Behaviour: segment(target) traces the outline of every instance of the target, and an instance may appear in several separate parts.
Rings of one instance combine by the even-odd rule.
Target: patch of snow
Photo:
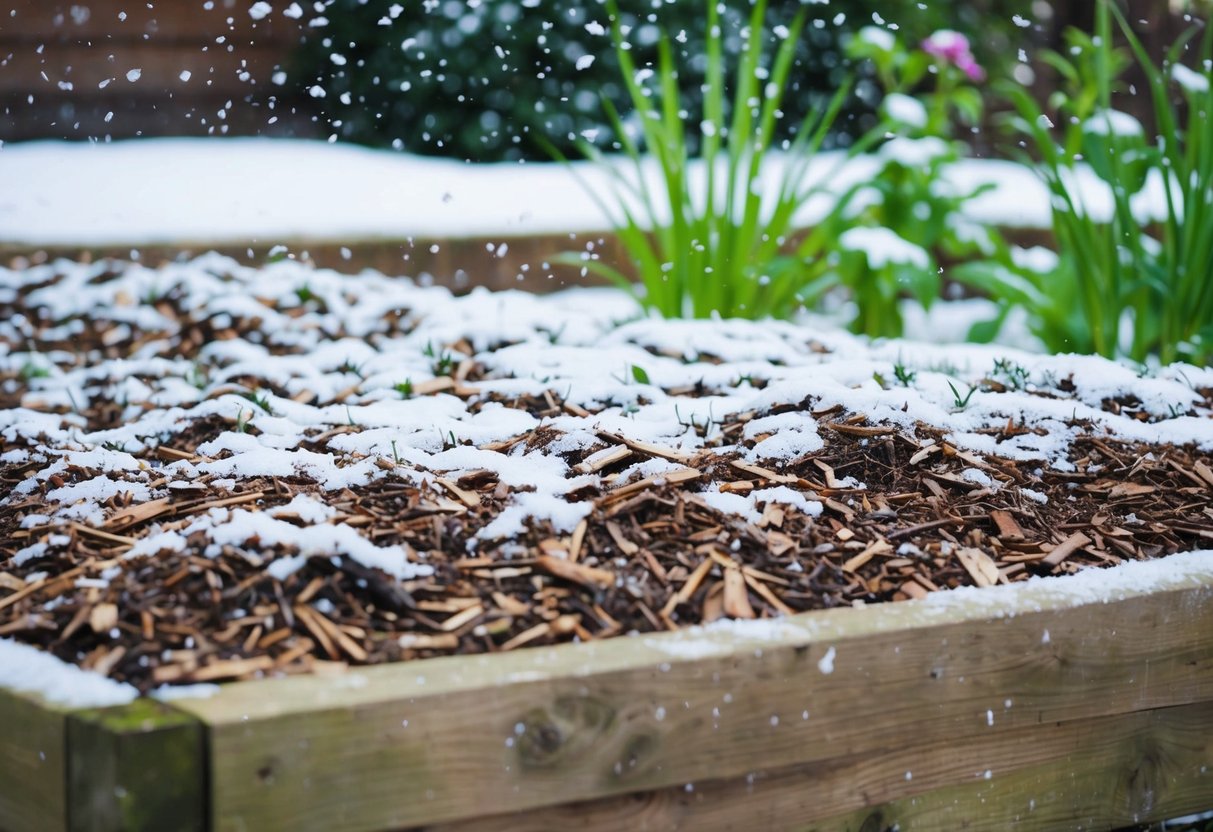
[[[104,707],[127,704],[137,698],[138,692],[134,687],[66,663],[54,656],[39,649],[4,638],[0,638],[0,688],[24,694],[33,694],[47,703],[68,708],[83,708]]]
[[[878,269],[890,264],[907,264],[923,269],[930,268],[930,259],[925,250],[899,236],[891,230],[883,227],[856,227],[847,230],[839,237],[839,242],[842,247],[849,250],[864,253],[871,268]]]
[[[1199,94],[1208,92],[1210,83],[1210,74],[1206,73],[1199,73],[1184,65],[1176,63],[1171,70],[1172,77],[1178,85],[1189,92]]]
[[[886,142],[879,150],[877,154],[879,158],[895,161],[907,167],[925,167],[937,159],[948,157],[953,151],[948,142],[936,137],[911,138],[899,137]]]
[[[928,116],[925,106],[917,98],[900,93],[890,93],[884,98],[882,105],[887,116],[895,121],[913,129],[921,129],[927,126]]]
[[[887,29],[880,27],[869,25],[860,29],[857,35],[861,40],[877,47],[885,51],[892,51],[896,45],[896,38],[894,34]]]
[[[195,699],[208,698],[217,694],[220,689],[219,685],[208,683],[174,685],[164,684],[152,690],[149,695],[153,698],[163,702],[170,702],[187,699]]]
[[[1096,112],[1083,123],[1083,131],[1097,135],[1112,135],[1130,137],[1139,137],[1144,136],[1144,129],[1140,122],[1133,116],[1122,111],[1109,109]]]
[[[488,237],[607,230],[610,219],[581,186],[579,178],[601,194],[611,189],[610,175],[590,162],[468,165],[460,161],[417,156],[320,141],[226,137],[143,139],[93,144],[39,141],[6,145],[0,157],[0,180],[7,186],[0,207],[0,242],[28,245],[92,245],[129,246],[204,240],[216,245],[261,240],[335,241],[483,236]],[[965,205],[962,215],[972,221],[1016,227],[1048,228],[1051,224],[1049,191],[1030,169],[1009,161],[965,159],[945,166],[940,187],[950,192],[970,192],[987,183],[995,187]],[[884,160],[877,154],[847,162],[843,153],[825,152],[813,159],[804,184],[827,184],[834,194],[869,180]],[[1084,168],[1076,179],[1084,203],[1097,213],[1111,211],[1105,184]],[[1165,216],[1165,194],[1156,180],[1135,198],[1142,218]],[[941,151],[937,141],[890,141],[882,153],[918,159]],[[826,194],[813,198],[796,219],[804,226],[815,224],[831,207],[834,198]],[[789,160],[773,153],[762,182],[773,188]],[[698,184],[706,172],[701,164],[692,164],[688,175]],[[657,183],[657,166],[646,162],[643,174]],[[266,193],[275,194],[274,211],[264,210]]]
[[[1108,603],[1141,594],[1190,584],[1194,580],[1213,581],[1213,549],[1176,554],[1163,558],[1140,561],[1127,561],[1110,568],[1086,568],[1072,575],[1060,576],[1034,576],[1026,581],[986,588],[964,587],[931,593],[920,602],[926,605],[943,608],[968,604],[978,604],[994,613],[1021,609],[1025,597],[1041,602],[1049,598],[1080,604]],[[1051,638],[1046,630],[1041,642],[1048,643]]]

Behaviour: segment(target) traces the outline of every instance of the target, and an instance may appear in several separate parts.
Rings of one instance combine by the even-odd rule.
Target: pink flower
[[[922,49],[928,54],[954,65],[964,72],[973,81],[978,82],[984,80],[985,72],[977,62],[971,50],[970,42],[965,35],[951,30],[938,30],[923,42]]]

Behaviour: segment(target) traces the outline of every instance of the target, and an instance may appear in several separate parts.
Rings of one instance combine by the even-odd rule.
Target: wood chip
[[[607,521],[606,526],[609,534],[616,545],[620,552],[626,556],[631,556],[636,554],[640,550],[639,546],[624,536],[622,531],[617,523],[613,521]]]
[[[842,484],[836,479],[834,468],[823,461],[815,458],[813,461],[816,467],[823,473],[827,487],[831,489],[838,489],[843,488]]]
[[[326,630],[317,620],[319,616],[309,607],[305,605],[297,605],[292,608],[295,617],[307,630],[330,658],[337,659],[339,654],[333,641]]]
[[[917,465],[933,454],[942,450],[942,446],[938,445],[932,445],[921,449],[909,458],[909,464],[913,465]]]
[[[412,394],[416,396],[427,396],[446,391],[453,390],[456,386],[456,380],[448,376],[439,377],[412,383]]]
[[[498,608],[512,616],[520,617],[527,615],[530,611],[530,607],[526,604],[500,591],[492,592],[491,596]]]
[[[705,557],[688,577],[678,592],[671,596],[661,612],[662,618],[669,620],[676,607],[688,601],[696,591],[713,566],[713,559]]]
[[[766,585],[759,580],[751,576],[749,572],[744,570],[740,570],[748,586],[765,601],[782,614],[786,616],[795,614],[795,611],[782,602]]]
[[[105,524],[106,528],[111,530],[124,528],[171,513],[173,509],[171,498],[166,497],[125,508],[113,514]]]
[[[796,548],[797,544],[795,540],[789,536],[781,532],[775,531],[770,531],[767,535],[767,548],[769,553],[775,557],[780,557],[786,553]]]
[[[606,589],[615,584],[615,574],[608,570],[586,566],[586,565],[554,557],[544,555],[535,559],[535,567],[554,576],[576,583],[591,589],[602,590]]]
[[[539,638],[543,637],[550,633],[551,629],[551,625],[547,622],[543,622],[524,631],[501,645],[501,650],[506,651],[513,650]]]
[[[1116,499],[1128,497],[1139,497],[1154,493],[1157,489],[1153,486],[1130,482],[1121,482],[1112,487],[1107,493],[1108,499]]]
[[[226,679],[239,678],[262,671],[267,671],[274,667],[276,661],[268,655],[250,658],[225,660],[212,663],[202,667],[186,675],[186,680],[196,682],[211,682]]]
[[[124,646],[118,646],[110,650],[92,664],[90,669],[95,672],[103,676],[109,676],[112,671],[127,653],[127,648]]]
[[[1091,544],[1091,539],[1082,532],[1075,532],[1055,547],[1040,561],[1055,568],[1067,558],[1082,548]]]
[[[842,434],[862,438],[880,437],[895,434],[897,430],[894,426],[866,426],[832,422],[825,425],[835,431]]]
[[[794,475],[778,473],[769,469],[740,460],[732,460],[729,465],[737,470],[755,477],[779,484],[794,484],[799,482],[800,478]]]
[[[454,482],[448,479],[442,478],[438,478],[436,481],[453,496],[469,508],[478,508],[481,504],[481,499],[479,494],[461,488]]]
[[[1195,472],[1205,483],[1211,489],[1213,489],[1213,469],[1204,462],[1199,460],[1195,462],[1193,467]]]
[[[135,538],[113,534],[99,529],[95,529],[80,523],[71,523],[71,529],[80,534],[103,542],[126,547],[133,546],[135,542]]]
[[[760,528],[765,528],[772,527],[777,528],[782,528],[786,517],[785,509],[779,505],[773,502],[768,502],[765,507],[761,518],[758,524]]]
[[[867,546],[863,551],[851,558],[843,564],[842,569],[847,572],[853,573],[867,563],[874,557],[881,554],[886,554],[893,551],[892,546],[886,541],[882,539],[874,542]]]
[[[689,454],[667,447],[631,439],[623,436],[600,430],[598,435],[615,443],[621,444],[639,453],[649,456],[662,458],[679,463],[687,463],[692,458]]]
[[[736,619],[754,619],[756,615],[749,601],[745,579],[740,570],[735,567],[725,570],[723,608],[726,616]]]
[[[606,501],[613,502],[641,491],[666,485],[677,485],[698,479],[702,476],[701,472],[693,468],[683,468],[644,478],[639,481],[623,485],[612,490],[606,496]]]
[[[483,606],[478,604],[470,607],[457,614],[452,616],[442,623],[440,629],[445,632],[455,632],[474,621],[483,615],[485,611]]]
[[[459,645],[459,639],[456,635],[448,633],[435,634],[405,633],[398,638],[398,644],[402,649],[411,650],[456,650]]]
[[[573,562],[579,561],[585,537],[589,525],[588,520],[582,519],[578,524],[574,531],[569,544],[569,550],[568,559]]]
[[[582,474],[593,474],[627,459],[633,454],[632,450],[625,445],[621,444],[606,448],[593,454],[574,467],[575,472]]]
[[[1021,541],[1025,539],[1025,534],[1012,513],[1005,510],[996,509],[989,512],[989,517],[995,524],[998,530],[999,537],[1005,541]]]
[[[93,607],[89,615],[89,625],[93,632],[102,635],[106,634],[117,625],[119,617],[117,605],[111,603],[101,603]]]
[[[979,587],[992,586],[998,582],[1000,575],[997,565],[989,556],[979,549],[970,547],[963,547],[956,550],[956,556],[961,564]]]

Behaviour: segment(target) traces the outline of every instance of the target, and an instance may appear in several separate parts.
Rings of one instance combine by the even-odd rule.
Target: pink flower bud
[[[950,30],[938,30],[922,43],[923,51],[959,68],[973,81],[985,80],[985,72],[977,62],[971,50],[970,42],[966,36],[958,32]]]

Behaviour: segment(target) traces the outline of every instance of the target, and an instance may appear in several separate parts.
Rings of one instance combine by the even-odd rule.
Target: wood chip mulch
[[[368,488],[320,495],[306,480],[254,479],[217,495],[206,490],[129,506],[118,496],[103,528],[76,523],[61,552],[14,567],[0,559],[0,636],[13,637],[145,690],[163,684],[248,678],[267,673],[311,672],[455,653],[496,652],[555,642],[666,630],[718,620],[769,617],[816,609],[919,598],[934,590],[965,585],[988,586],[1213,546],[1213,466],[1179,448],[1133,447],[1097,438],[1079,439],[1076,471],[1032,473],[1024,465],[965,453],[942,443],[924,446],[853,416],[826,429],[827,447],[777,472],[708,452],[687,460],[672,449],[618,442],[616,453],[596,455],[603,472],[645,456],[665,455],[685,465],[669,474],[602,490],[591,516],[566,537],[535,529],[486,555],[467,555],[467,542],[500,511],[509,493],[489,471],[441,481],[436,491],[387,480]],[[428,579],[398,582],[349,558],[315,558],[281,583],[263,568],[276,555],[251,540],[211,558],[185,552],[130,559],[122,557],[153,522],[169,531],[216,507],[273,508],[302,492],[314,494],[379,545],[400,544],[424,553],[436,572]],[[756,522],[719,513],[694,490],[709,476],[734,493],[779,484],[817,494],[825,509],[818,518],[772,502]],[[33,494],[0,513],[0,552],[26,547],[37,531],[19,528],[21,517],[41,507],[41,496]],[[22,465],[8,465],[0,473],[6,490],[24,478]],[[1049,501],[1027,500],[1017,486],[1029,483]],[[834,487],[849,475],[869,485],[863,490]],[[988,474],[990,486],[960,475],[973,468]],[[67,476],[83,481],[95,472],[81,470]],[[166,457],[189,454],[165,447]]]
[[[316,672],[442,655],[508,651],[530,646],[668,630],[725,619],[767,618],[811,610],[921,598],[933,591],[967,585],[988,586],[1213,546],[1213,459],[1190,447],[1128,444],[1091,429],[1070,444],[1071,471],[962,451],[929,425],[917,425],[914,436],[856,414],[806,401],[722,418],[703,450],[693,455],[600,432],[596,446],[560,454],[575,472],[600,475],[596,483],[568,496],[593,503],[593,512],[568,535],[539,523],[513,539],[487,542],[476,537],[516,496],[491,470],[436,476],[430,486],[397,474],[392,458],[375,460],[385,475],[364,487],[325,491],[308,477],[196,477],[144,502],[121,490],[106,500],[102,521],[80,520],[49,530],[23,521],[48,509],[47,493],[103,474],[74,464],[42,480],[47,458],[20,462],[20,446],[0,466],[0,529],[0,635],[38,646],[64,659],[140,688]],[[15,334],[4,344],[77,369],[138,354],[148,360],[201,361],[206,346],[238,339],[269,344],[274,355],[304,352],[316,327],[300,325],[298,342],[272,340],[259,316],[210,307],[177,288],[144,300],[145,315],[135,316],[138,298],[117,294],[110,306],[127,311],[120,322],[105,320],[105,306],[65,321],[24,302],[35,289],[55,288],[55,274],[0,296],[0,317]],[[126,558],[133,545],[155,533],[180,531],[215,509],[278,510],[301,493],[317,499],[375,546],[400,546],[435,572],[429,577],[401,582],[346,556],[315,557],[281,581],[266,567],[289,552],[251,537],[205,556],[203,544]],[[537,417],[594,415],[552,393],[509,398],[468,387],[489,376],[468,343],[452,343],[455,359],[409,395],[450,394],[465,400],[469,414],[501,404]],[[825,446],[773,469],[745,462],[740,454],[766,437],[744,435],[747,422],[783,411],[810,412]],[[152,489],[168,484],[156,472],[171,462],[200,462],[199,447],[236,427],[234,417],[210,415],[173,427],[159,444],[137,451]],[[703,492],[714,481],[725,494],[783,486],[822,506],[819,515],[783,503],[762,503],[753,517],[718,511]],[[74,416],[94,432],[117,425],[147,403],[116,400],[112,385],[73,405]],[[39,365],[0,371],[0,411],[28,413]],[[336,327],[315,338],[347,338],[301,288],[297,309],[265,300],[264,313]],[[543,427],[485,449],[544,448],[562,435]],[[399,337],[416,324],[405,312],[387,308],[374,338]],[[1103,409],[1148,423],[1156,417],[1130,396],[1105,400]],[[210,397],[238,384],[286,397],[273,378],[250,377],[207,388]],[[675,467],[638,481],[618,477],[622,469],[653,458]],[[333,436],[359,430],[353,423],[307,436],[300,447],[321,451]],[[341,404],[361,383],[351,367],[349,388],[324,400]],[[102,286],[125,273],[119,267],[95,275],[88,286]],[[1010,421],[993,438],[1000,442],[1026,430]],[[17,561],[16,553],[47,542],[45,553]],[[1200,390],[1206,412],[1213,407],[1213,390]],[[40,412],[67,413],[63,402]],[[305,528],[306,518],[277,517]],[[1065,378],[1048,395],[1066,394]],[[665,392],[694,397],[697,389]]]

